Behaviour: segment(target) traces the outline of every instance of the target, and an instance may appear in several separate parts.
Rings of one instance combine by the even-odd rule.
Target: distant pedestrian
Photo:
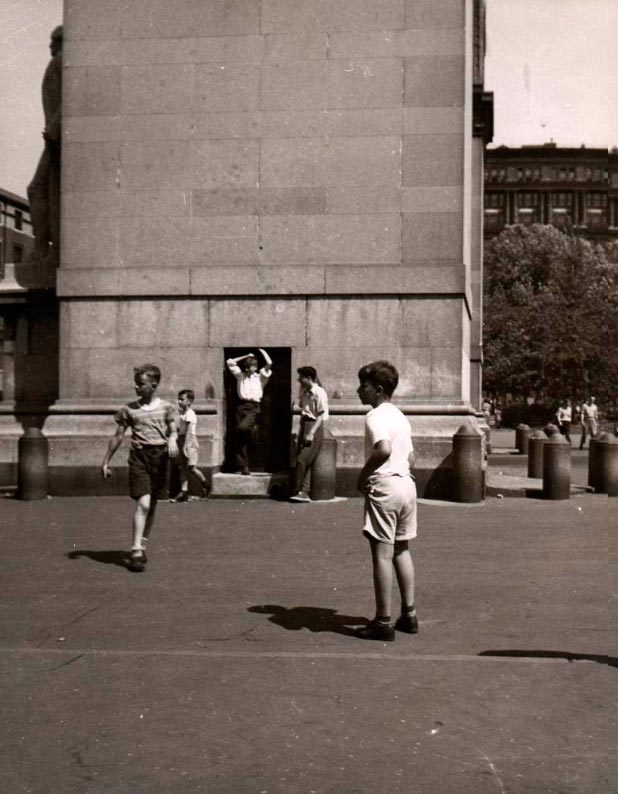
[[[133,522],[133,542],[128,568],[134,572],[142,572],[147,561],[146,544],[152,529],[158,499],[165,496],[167,480],[168,456],[174,458],[178,455],[177,438],[177,411],[173,404],[156,396],[156,391],[161,379],[161,371],[156,365],[145,364],[134,369],[134,387],[139,399],[121,408],[114,417],[118,426],[110,441],[102,465],[102,474],[105,479],[111,476],[110,461],[121,444],[126,430],[131,428],[131,444],[129,456],[129,481],[130,497],[136,501]]]
[[[589,399],[582,404],[581,408],[580,419],[581,429],[580,450],[584,447],[588,435],[591,439],[596,438],[598,430],[598,408],[594,397],[589,397]]]
[[[179,425],[178,445],[179,451],[178,460],[181,478],[181,490],[172,501],[179,502],[189,501],[189,479],[191,475],[200,482],[200,490],[202,498],[206,498],[208,494],[205,475],[198,468],[198,455],[199,445],[197,435],[197,416],[192,407],[195,397],[194,391],[188,389],[183,389],[178,393]]]
[[[397,369],[388,361],[376,361],[362,367],[358,374],[360,384],[357,392],[363,404],[372,406],[365,419],[365,447],[366,461],[358,479],[358,488],[365,496],[365,503],[363,532],[369,541],[372,555],[374,589],[376,608],[375,617],[364,627],[356,630],[356,636],[365,639],[391,641],[395,639],[395,629],[412,634],[418,631],[414,594],[415,584],[414,564],[407,542],[417,535],[416,488],[411,472],[414,456],[410,425],[403,413],[390,401],[399,379]],[[401,599],[401,613],[394,626],[391,622],[391,595],[394,566]]]
[[[570,430],[572,419],[572,413],[571,402],[567,399],[563,399],[560,404],[556,414],[557,423],[560,432],[570,444],[571,442]]]
[[[258,371],[258,358],[251,352],[238,357],[229,359],[225,362],[229,370],[236,379],[238,400],[235,419],[235,462],[237,474],[250,475],[249,460],[249,447],[251,440],[255,441],[259,434],[261,416],[260,411],[264,388],[272,373],[272,360],[265,350],[258,348],[265,361],[265,366]]]
[[[311,502],[310,493],[313,465],[323,443],[325,422],[329,419],[328,399],[326,391],[317,383],[317,370],[311,366],[303,366],[297,369],[298,379],[300,385],[299,396],[299,402],[301,414],[300,421],[300,428],[298,437],[294,493],[289,499],[296,502]]]

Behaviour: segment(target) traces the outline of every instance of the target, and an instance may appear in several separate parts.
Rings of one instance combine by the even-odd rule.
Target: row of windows
[[[492,233],[501,231],[508,222],[501,210],[488,208],[485,212],[484,220],[485,230]],[[585,227],[590,231],[605,231],[608,227],[607,216],[599,210],[591,210],[586,214]],[[568,209],[553,210],[551,221],[552,225],[561,228],[569,228],[577,224],[571,213]],[[517,223],[527,225],[542,222],[539,212],[533,208],[528,208],[517,211]]]
[[[20,231],[25,230],[25,227],[31,225],[30,217],[21,210],[10,207],[4,207],[0,204],[0,226],[6,225],[7,228],[11,228]]]
[[[607,182],[609,178],[609,173],[607,169],[585,167],[581,166],[567,168],[567,167],[542,166],[534,168],[530,167],[518,167],[510,166],[502,168],[490,166],[485,169],[485,180],[493,182],[550,181],[589,181],[598,182],[603,181]]]
[[[567,207],[573,207],[575,193],[568,192],[529,192],[524,191],[511,194],[519,207],[534,207],[541,206],[547,195],[552,206]],[[601,209],[607,207],[608,197],[606,193],[587,193],[584,200],[584,208],[596,208]],[[485,196],[485,207],[494,208],[500,208],[506,206],[508,193],[486,191]]]

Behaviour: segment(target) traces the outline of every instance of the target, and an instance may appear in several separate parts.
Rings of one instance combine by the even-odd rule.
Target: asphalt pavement
[[[614,794],[618,789],[617,739],[618,647],[616,581],[618,499],[588,494],[562,502],[494,498],[475,505],[420,502],[418,539],[414,542],[420,634],[398,634],[395,643],[361,641],[352,630],[373,615],[371,568],[367,544],[360,534],[361,499],[298,505],[269,501],[214,500],[160,505],[145,574],[130,573],[125,565],[132,505],[127,497],[56,498],[32,502],[1,498],[2,562],[0,657],[4,682],[0,791],[15,794],[465,794]]]

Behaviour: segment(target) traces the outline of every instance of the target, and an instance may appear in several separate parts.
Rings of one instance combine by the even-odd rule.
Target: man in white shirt
[[[311,366],[304,366],[297,369],[298,379],[300,385],[299,400],[301,415],[299,437],[298,435],[294,494],[290,499],[295,502],[311,502],[310,492],[313,464],[323,443],[324,423],[328,420],[329,414],[327,393],[317,382],[317,373],[315,368]]]
[[[231,358],[226,361],[226,365],[236,380],[237,386],[238,403],[236,413],[235,464],[237,469],[236,474],[250,475],[248,447],[251,439],[255,439],[259,432],[260,408],[264,388],[272,373],[272,360],[264,349],[258,348],[264,359],[266,365],[258,371],[258,361],[254,353],[248,353],[236,358]]]

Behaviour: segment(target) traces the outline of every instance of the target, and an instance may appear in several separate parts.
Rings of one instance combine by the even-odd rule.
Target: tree
[[[551,226],[536,225],[509,227],[486,245],[484,281],[484,387],[487,392],[502,393],[508,392],[523,396],[534,393],[548,401],[556,401],[563,397],[581,400],[586,394],[593,393],[601,403],[613,403],[618,393],[618,244],[604,249],[578,237],[565,234]]]

